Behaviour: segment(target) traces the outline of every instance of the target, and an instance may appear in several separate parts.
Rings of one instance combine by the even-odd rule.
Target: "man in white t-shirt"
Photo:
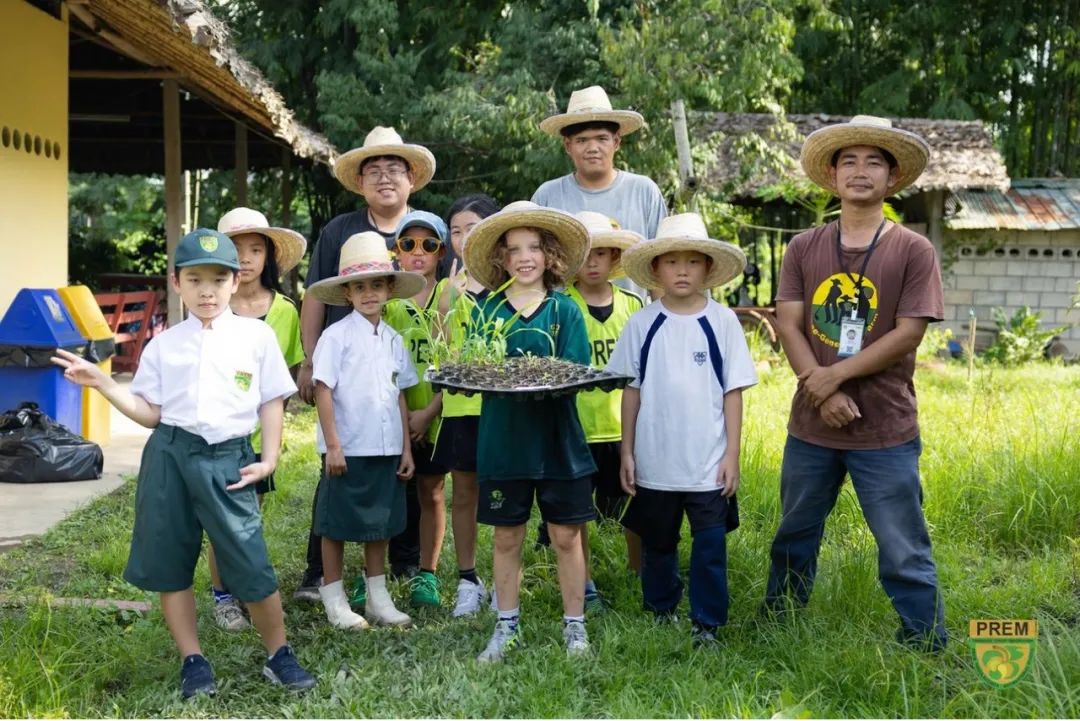
[[[633,110],[613,110],[605,90],[597,85],[571,93],[567,112],[547,117],[539,124],[542,131],[562,139],[563,146],[574,165],[574,172],[545,182],[533,193],[532,202],[576,214],[583,211],[597,212],[615,220],[622,229],[633,231],[647,238],[654,238],[659,223],[668,213],[660,188],[650,178],[615,168],[614,159],[624,137],[640,129],[644,123],[643,117]],[[620,279],[616,283],[642,295],[642,289]]]
[[[673,215],[661,222],[656,239],[635,245],[623,254],[623,267],[634,281],[647,288],[664,290],[663,298],[631,316],[616,345],[606,370],[632,378],[623,395],[621,483],[632,499],[622,522],[642,538],[642,588],[645,607],[662,620],[672,619],[684,588],[678,572],[678,546],[683,514],[689,518],[692,534],[689,594],[694,645],[714,645],[717,628],[727,623],[728,607],[726,533],[739,525],[735,494],[738,484],[743,389],[756,384],[757,376],[742,329],[734,313],[702,292],[735,278],[745,266],[745,257],[736,246],[709,238],[700,216],[692,214]]]

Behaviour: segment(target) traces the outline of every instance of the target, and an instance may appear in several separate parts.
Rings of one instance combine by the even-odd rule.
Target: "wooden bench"
[[[114,372],[135,372],[145,343],[154,333],[158,314],[159,294],[154,291],[138,291],[134,292],[95,294],[95,299],[100,307],[115,338],[117,354],[113,359],[112,368]],[[134,308],[140,304],[142,308]]]

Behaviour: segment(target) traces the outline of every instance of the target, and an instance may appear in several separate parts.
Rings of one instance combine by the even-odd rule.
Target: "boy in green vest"
[[[621,253],[643,239],[638,233],[620,229],[615,221],[601,213],[583,211],[575,215],[589,229],[591,248],[588,258],[567,293],[579,307],[584,317],[591,350],[591,364],[599,369],[606,366],[617,341],[630,316],[645,305],[639,296],[612,283],[610,279],[622,276]],[[598,472],[593,478],[593,486],[599,519],[618,520],[627,497],[619,485],[622,391],[607,392],[594,390],[577,394],[577,410]],[[605,607],[588,570],[588,532],[583,530],[582,539],[587,565],[585,607],[588,612],[600,612]],[[640,539],[630,529],[625,529],[629,568],[636,573],[640,573],[641,553]]]
[[[411,211],[401,221],[396,232],[397,262],[401,269],[422,274],[425,280],[424,288],[412,298],[390,300],[384,308],[384,321],[405,338],[420,383],[404,391],[408,412],[408,423],[413,457],[416,465],[414,476],[420,508],[419,530],[420,550],[420,571],[411,580],[411,604],[416,607],[425,606],[438,607],[442,602],[436,573],[446,527],[444,483],[448,468],[431,460],[441,420],[442,399],[423,378],[430,361],[431,322],[437,317],[437,303],[446,281],[437,279],[439,262],[445,255],[449,232],[440,216],[424,211]]]

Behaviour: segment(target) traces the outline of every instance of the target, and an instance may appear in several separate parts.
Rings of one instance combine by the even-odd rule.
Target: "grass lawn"
[[[320,607],[286,602],[288,630],[301,659],[321,680],[315,691],[297,697],[265,683],[258,674],[264,657],[255,633],[226,634],[211,623],[205,563],[197,575],[204,651],[214,665],[220,688],[218,697],[183,704],[177,691],[179,662],[160,615],[48,606],[47,595],[156,600],[121,580],[130,534],[134,484],[76,513],[44,537],[0,557],[0,593],[36,595],[41,601],[28,606],[0,608],[0,716],[189,717],[667,717],[671,716],[1078,717],[1080,709],[1080,368],[1039,367],[1012,371],[982,370],[970,386],[961,367],[920,370],[917,375],[923,424],[925,505],[945,596],[951,647],[939,658],[913,653],[891,641],[898,622],[876,578],[876,551],[850,487],[846,487],[828,524],[817,586],[807,612],[774,625],[758,624],[754,613],[763,595],[769,545],[778,520],[778,478],[792,378],[786,369],[775,370],[746,395],[741,528],[729,538],[732,615],[718,651],[694,652],[689,644],[689,626],[655,627],[640,609],[640,590],[624,569],[621,535],[613,527],[592,533],[594,573],[615,611],[589,622],[595,657],[572,662],[562,653],[554,555],[528,550],[522,608],[526,646],[500,668],[480,667],[474,661],[494,625],[490,614],[464,622],[451,621],[449,607],[422,616],[417,629],[349,633],[330,629]],[[287,451],[264,512],[271,554],[288,597],[302,570],[311,496],[317,472],[310,410],[293,417],[286,434]],[[965,641],[969,618],[1037,618],[1041,632],[1033,668],[1017,686],[999,691],[982,682]],[[453,603],[456,565],[449,536],[440,569],[446,603]],[[478,567],[490,579],[490,531],[483,529]],[[358,570],[359,548],[350,546],[346,564]]]

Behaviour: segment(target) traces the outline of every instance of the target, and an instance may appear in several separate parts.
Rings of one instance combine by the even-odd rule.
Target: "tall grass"
[[[778,477],[793,379],[784,367],[763,372],[760,385],[747,392],[740,529],[730,536],[731,620],[716,651],[693,651],[687,626],[654,627],[640,609],[640,590],[624,568],[622,534],[608,525],[591,533],[595,577],[615,610],[589,623],[596,656],[585,662],[570,662],[562,652],[554,557],[527,544],[523,613],[526,647],[500,668],[479,667],[473,660],[491,631],[491,615],[455,622],[446,608],[421,615],[418,628],[349,634],[328,628],[320,608],[287,603],[287,626],[300,656],[321,678],[317,690],[298,698],[267,685],[257,676],[264,656],[254,633],[225,634],[210,623],[205,565],[200,563],[197,579],[204,646],[222,687],[218,697],[184,704],[177,695],[178,661],[160,617],[48,606],[48,594],[154,600],[120,580],[130,532],[133,485],[82,510],[42,538],[0,557],[0,593],[32,595],[37,602],[0,609],[0,716],[366,716],[577,716],[1080,717],[1080,426],[1080,369],[1041,366],[1018,370],[982,370],[970,386],[964,369],[921,370],[917,376],[924,445],[922,464],[927,513],[944,594],[951,645],[940,658],[913,653],[891,641],[897,620],[877,580],[877,552],[850,487],[844,489],[827,526],[817,585],[808,610],[780,623],[762,623],[755,612],[764,592],[769,545],[778,520]],[[306,410],[290,420],[277,491],[266,500],[266,533],[284,591],[292,592],[301,571],[318,461],[311,440],[313,414]],[[997,691],[981,681],[964,641],[969,618],[1038,618],[1041,632],[1033,669],[1016,687]],[[452,596],[455,581],[452,539],[448,538],[440,572],[445,596]],[[490,532],[482,530],[478,568],[490,578]],[[350,548],[346,564],[358,569],[358,549]],[[393,591],[403,601],[408,593],[400,584]]]

